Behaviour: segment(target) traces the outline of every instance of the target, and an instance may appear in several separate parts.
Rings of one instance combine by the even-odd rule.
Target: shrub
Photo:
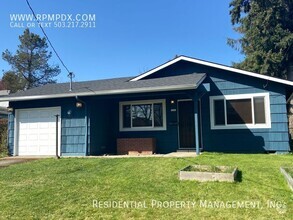
[[[0,119],[0,157],[3,156],[7,156],[8,152],[7,145],[7,137],[8,123],[7,119]]]

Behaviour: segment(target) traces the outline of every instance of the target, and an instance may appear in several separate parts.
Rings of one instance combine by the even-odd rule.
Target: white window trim
[[[151,131],[166,130],[166,103],[165,99],[160,99],[156,100],[147,100],[131,101],[119,102],[119,130],[122,131]],[[151,127],[132,127],[132,117],[131,120],[131,128],[123,128],[123,106],[125,105],[150,104],[154,104],[157,103],[162,103],[163,117],[163,126],[161,127],[154,127],[154,125]],[[152,117],[154,117],[154,115],[152,111]],[[153,112],[154,111],[153,107],[152,110]]]
[[[269,93],[252,93],[250,94],[241,94],[233,95],[215,96],[211,96],[210,99],[210,118],[211,128],[212,130],[223,129],[244,129],[249,128],[256,129],[267,128],[271,128],[271,124],[270,103],[270,98]],[[226,100],[247,99],[251,99],[252,107],[252,111],[255,111],[254,110],[254,105],[253,98],[256,97],[264,97],[265,105],[265,115],[266,123],[264,124],[255,124],[254,113],[255,112],[252,112],[252,123],[250,124],[238,124],[228,125],[227,122],[226,104]],[[214,110],[214,100],[224,100],[225,121],[225,125],[215,125]]]

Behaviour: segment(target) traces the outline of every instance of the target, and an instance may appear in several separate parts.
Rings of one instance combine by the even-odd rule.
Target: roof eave
[[[10,97],[0,98],[0,101],[21,101],[36,100],[41,99],[62,98],[68,98],[78,96],[96,96],[105,95],[126,94],[133,93],[154,92],[174,91],[183,90],[187,90],[196,89],[201,83],[204,80],[205,76],[196,84],[187,84],[183,85],[167,86],[154,87],[146,88],[126,89],[114,90],[96,91],[88,92],[83,92],[77,93],[73,92],[68,94],[68,93],[59,94],[53,95],[46,95],[28,96]]]
[[[233,72],[239,73],[245,75],[251,76],[253,77],[271,81],[291,86],[293,86],[293,82],[291,81],[277,78],[256,73],[243,70],[223,65],[206,61],[193,58],[184,56],[179,56],[174,59],[167,62],[161,65],[142,74],[136,77],[131,79],[130,81],[137,81],[146,77],[156,72],[173,64],[181,60],[204,65]]]

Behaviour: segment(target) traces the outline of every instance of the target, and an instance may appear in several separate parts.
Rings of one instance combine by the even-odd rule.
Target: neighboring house
[[[167,153],[182,150],[247,153],[268,152],[276,152],[280,153],[289,151],[288,123],[286,107],[286,99],[291,95],[293,88],[293,82],[241,70],[226,66],[184,56],[180,56],[138,76],[83,82],[77,82],[73,84],[73,90],[69,92],[69,83],[52,84],[16,93],[0,100],[8,100],[13,111],[9,116],[9,150],[12,155],[55,155],[56,130],[55,115],[61,116],[58,120],[59,131],[58,135],[60,144],[59,153],[63,156],[98,155],[108,153],[116,153],[117,139],[124,138],[152,138],[156,140],[156,153]]]
[[[7,108],[9,106],[9,102],[7,101],[3,101],[1,102],[0,100],[0,119],[5,118],[7,118],[8,115]],[[8,90],[0,90],[0,98],[2,98],[9,95],[10,91]]]
[[[0,119],[7,118],[8,116],[7,107],[5,108],[6,107],[1,107],[0,105]]]

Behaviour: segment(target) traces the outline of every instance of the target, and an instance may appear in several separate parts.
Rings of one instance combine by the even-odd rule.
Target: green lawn
[[[293,179],[293,166],[291,167],[289,167],[285,168],[286,172],[289,173],[292,177]]]
[[[226,154],[203,154],[195,158],[122,158],[113,159],[105,158],[81,158],[45,159],[22,164],[13,165],[7,168],[0,169],[0,219],[38,219],[42,218],[53,219],[158,219],[193,219],[199,218],[230,219],[290,219],[293,215],[293,194],[279,170],[280,166],[293,166],[293,155],[248,155]],[[214,182],[202,183],[178,180],[178,171],[190,164],[201,164],[237,166],[241,172],[237,183],[226,183]],[[113,208],[99,207],[93,207],[93,200],[99,200],[103,205],[119,201],[131,203],[133,208]],[[175,204],[175,200],[178,207],[158,207],[160,203],[166,206]],[[266,203],[270,201],[280,207],[268,207]],[[220,208],[208,205],[214,202],[220,204]],[[145,203],[146,207],[138,206]],[[258,204],[254,209],[253,204]],[[238,203],[238,207],[232,206]],[[245,203],[245,207],[241,206]]]

